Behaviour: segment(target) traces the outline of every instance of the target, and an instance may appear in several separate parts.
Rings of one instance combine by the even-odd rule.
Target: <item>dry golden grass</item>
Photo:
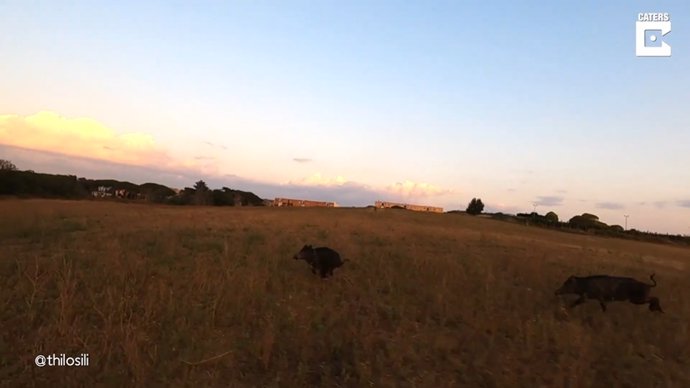
[[[82,201],[0,200],[0,331],[0,380],[4,386],[98,386],[365,387],[690,387],[690,250],[670,246],[569,234],[466,216],[354,209],[184,208]],[[643,306],[614,302],[604,314],[593,301],[568,312],[553,292],[569,274],[607,273],[632,276],[645,281],[653,271],[659,284],[654,290],[667,314],[653,314]],[[305,243],[332,246],[352,261],[326,281],[312,275],[306,264],[290,258]],[[89,352],[91,365],[85,368],[37,368],[32,361],[37,354]]]

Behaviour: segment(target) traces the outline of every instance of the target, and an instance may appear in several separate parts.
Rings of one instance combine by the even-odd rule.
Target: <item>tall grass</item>
[[[96,202],[4,201],[0,203],[0,275],[7,285],[0,289],[0,381],[3,386],[59,385],[72,386],[285,386],[576,387],[603,386],[690,386],[690,358],[689,249],[572,235],[471,217],[391,211],[369,212],[363,209],[229,209],[153,207]],[[595,302],[568,311],[552,293],[568,275],[603,271],[644,278],[656,271],[659,284],[655,291],[667,313],[661,316],[633,304],[615,303],[603,314]],[[305,243],[331,246],[351,260],[326,281],[312,275],[304,263],[290,258]],[[84,368],[37,368],[33,360],[37,354],[89,352],[91,364]],[[642,262],[639,257],[655,257],[654,261]]]

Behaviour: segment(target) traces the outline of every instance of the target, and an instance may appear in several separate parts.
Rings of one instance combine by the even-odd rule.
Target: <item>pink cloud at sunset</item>
[[[451,190],[442,188],[431,184],[414,182],[409,179],[404,181],[383,187],[378,190],[381,194],[388,194],[393,195],[399,198],[415,198],[419,199],[446,195],[454,192]],[[321,186],[330,187],[348,185],[359,186],[369,188],[369,186],[361,183],[351,181],[340,175],[333,177],[324,176],[320,173],[316,173],[296,181],[291,181],[290,184],[310,186]]]
[[[405,180],[386,187],[386,191],[405,197],[424,198],[436,196],[440,196],[453,193],[452,190],[442,188],[431,184],[414,182],[409,180]]]
[[[13,115],[0,115],[0,144],[38,151],[47,151],[72,156],[84,157],[99,160],[130,165],[143,166],[154,166],[173,167],[173,160],[164,150],[157,146],[153,137],[144,133],[119,133],[94,120],[86,118],[68,118],[53,112],[44,111],[36,114],[27,116]]]

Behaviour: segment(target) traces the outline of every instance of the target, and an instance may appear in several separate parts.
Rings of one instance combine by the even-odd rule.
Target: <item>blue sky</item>
[[[292,194],[339,202],[344,205],[364,205],[375,199],[399,200],[462,209],[472,197],[480,196],[490,210],[511,212],[552,209],[564,219],[586,211],[598,214],[606,223],[623,223],[623,214],[630,214],[629,225],[645,230],[690,234],[690,117],[687,108],[690,97],[690,3],[681,1],[539,2],[343,2],[327,1],[127,2],[7,1],[0,3],[0,121],[0,151],[14,157],[19,167],[94,175],[100,172],[133,180],[154,179],[176,186],[192,185],[185,179],[240,185],[265,197]],[[674,30],[666,38],[674,53],[670,58],[636,58],[633,37],[638,12],[669,12]]]

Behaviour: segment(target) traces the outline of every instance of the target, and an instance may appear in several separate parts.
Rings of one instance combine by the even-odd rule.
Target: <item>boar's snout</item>
[[[560,286],[555,292],[556,295],[572,293],[574,288],[574,286],[570,283],[572,282],[566,282]]]
[[[304,247],[298,252],[293,256],[293,259],[298,260],[303,260],[308,258],[309,254],[313,249],[311,245],[304,245]]]
[[[575,291],[577,283],[577,279],[573,276],[571,276],[555,291],[555,295],[559,295],[572,293]]]

